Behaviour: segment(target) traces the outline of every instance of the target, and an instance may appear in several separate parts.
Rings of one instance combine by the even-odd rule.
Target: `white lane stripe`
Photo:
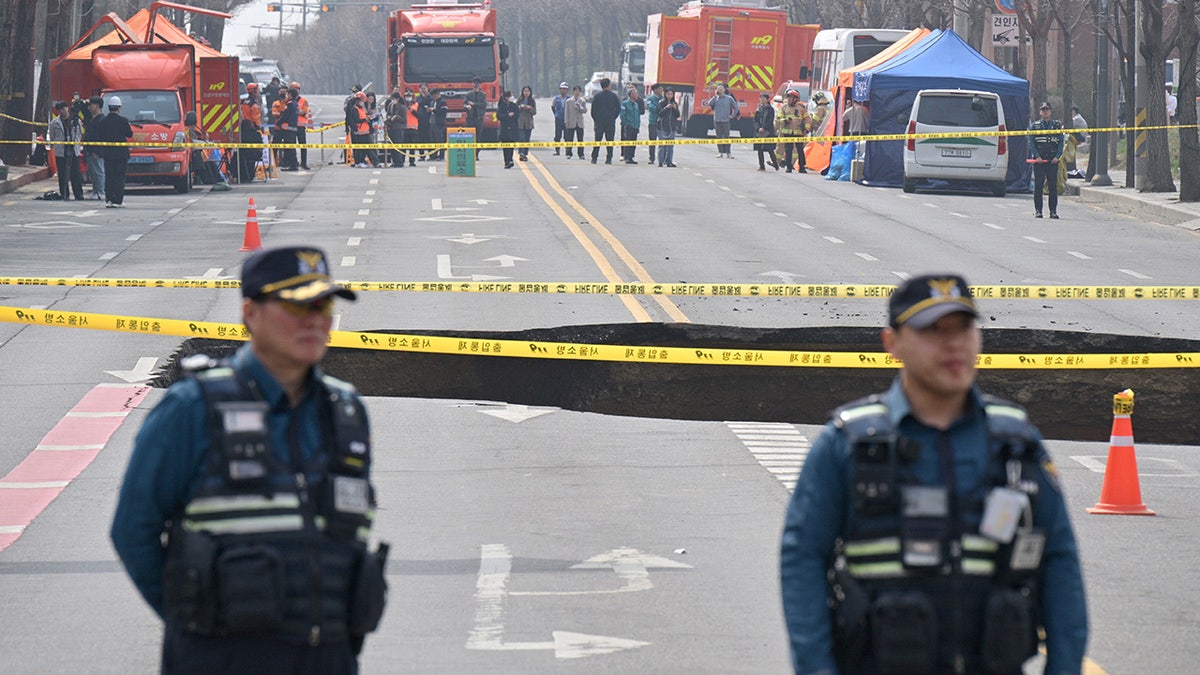
[[[347,247],[357,247],[361,245],[361,237],[350,237],[347,241]]]
[[[775,216],[784,218],[788,217],[788,214],[781,212],[773,212],[772,215],[776,215]]]
[[[366,221],[356,221],[353,225],[353,229],[365,229],[366,225]]]
[[[844,244],[845,242],[836,237],[830,236],[823,236],[823,238],[831,243],[836,244]]]
[[[139,240],[143,235],[139,234],[135,234],[126,238],[125,240],[128,241],[134,242]]]
[[[33,482],[8,482],[0,481],[0,489],[33,489],[56,488],[66,487],[70,481],[55,481]]]
[[[875,262],[879,261],[879,259],[867,253],[860,252],[856,252],[854,255],[866,261],[871,262]]]
[[[1080,259],[1087,260],[1092,260],[1093,258],[1083,253],[1076,251],[1072,251],[1068,250],[1067,253],[1070,255]]]
[[[794,491],[797,478],[810,449],[809,439],[792,425],[779,423],[726,422],[726,426],[742,443],[760,465],[779,480],[788,491]]]
[[[0,525],[0,534],[21,534],[26,527],[23,525]]]
[[[370,209],[359,209],[357,215],[365,216],[370,215]]]
[[[1034,243],[1039,243],[1043,244],[1048,242],[1032,236],[1023,236],[1023,238]]]
[[[969,216],[965,214],[957,212],[949,211],[949,215],[955,216],[961,218],[968,218]]]
[[[35,447],[36,450],[49,451],[69,451],[92,450],[102,450],[106,446],[102,444],[60,445],[56,445],[40,444]]]
[[[109,261],[113,259],[120,254],[117,252],[108,252],[100,256],[99,260],[104,261]]]
[[[129,410],[124,411],[96,412],[80,412],[70,411],[65,415],[66,417],[89,418],[98,418],[127,417]]]
[[[344,256],[341,261],[341,267],[348,267],[356,265],[356,256]]]
[[[985,226],[996,230],[1003,230],[1006,229],[1002,226],[996,224],[990,223],[984,223]]]
[[[793,224],[802,229],[813,230],[813,226],[806,223],[800,222],[794,222]]]
[[[1118,271],[1133,277],[1136,278],[1146,280],[1151,279],[1151,277],[1130,269],[1118,269]]]

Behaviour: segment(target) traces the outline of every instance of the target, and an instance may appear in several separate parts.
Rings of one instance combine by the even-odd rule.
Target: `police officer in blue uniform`
[[[1057,219],[1059,164],[1064,148],[1063,124],[1058,120],[1052,119],[1052,108],[1048,102],[1043,102],[1039,109],[1040,119],[1030,125],[1030,130],[1038,133],[1031,135],[1030,152],[1034,175],[1034,190],[1035,218],[1043,218],[1042,198],[1043,184],[1047,191],[1051,219]]]
[[[956,673],[1020,675],[1023,663],[1037,652],[1040,631],[1045,631],[1046,674],[1080,673],[1088,635],[1084,589],[1075,539],[1054,468],[1038,433],[1019,406],[983,394],[974,383],[982,338],[970,289],[961,277],[947,274],[913,277],[899,286],[889,300],[889,326],[882,331],[883,346],[904,365],[888,391],[839,408],[809,452],[788,509],[780,547],[782,596],[795,672],[891,674]]]
[[[370,480],[371,454],[369,428],[364,404],[352,386],[323,373],[317,365],[325,354],[332,321],[333,296],[354,300],[354,292],[331,281],[324,253],[309,246],[256,251],[245,260],[242,271],[243,318],[250,340],[225,363],[195,356],[184,364],[187,375],[169,389],[140,429],[120,493],[111,533],[116,550],[139,592],[165,623],[162,662],[163,673],[355,673],[364,637],[378,626],[385,601],[386,543],[370,550],[368,540],[375,509],[375,495]]]

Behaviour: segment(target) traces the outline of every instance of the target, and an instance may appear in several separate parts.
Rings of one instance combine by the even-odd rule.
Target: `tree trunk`
[[[1142,39],[1139,45],[1140,52],[1146,61],[1146,118],[1143,126],[1161,127],[1167,124],[1165,95],[1165,59],[1170,49],[1164,42],[1161,6],[1157,0],[1143,0],[1141,5],[1142,13]],[[1170,155],[1167,129],[1148,129],[1146,144],[1147,169],[1142,192],[1176,192],[1171,171]]]
[[[33,120],[33,53],[34,17],[37,0],[11,0],[0,8],[0,41],[8,46],[0,50],[0,111],[18,120]],[[22,122],[0,116],[0,139],[28,141],[33,130],[41,130]],[[0,144],[0,153],[6,165],[26,165],[30,148],[27,144]]]
[[[1181,21],[1179,32],[1178,51],[1180,58],[1180,65],[1178,98],[1181,103],[1178,109],[1180,141],[1180,192],[1179,197],[1181,202],[1200,202],[1200,134],[1197,129],[1197,114],[1195,102],[1197,94],[1196,78],[1197,74],[1197,51],[1200,46],[1200,29],[1195,21]],[[1198,9],[1196,0],[1180,0],[1178,8],[1181,17],[1195,17]]]

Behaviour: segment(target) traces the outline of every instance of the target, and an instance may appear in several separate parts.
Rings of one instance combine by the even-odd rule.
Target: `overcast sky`
[[[284,13],[267,12],[268,0],[254,0],[254,2],[237,8],[232,19],[227,21],[224,36],[222,48],[225,53],[241,56],[252,56],[249,46],[259,35],[272,36],[278,34],[281,15],[285,31],[292,25],[298,25],[301,21],[300,7],[284,6]],[[283,0],[290,4],[299,4],[304,0]],[[320,0],[309,0],[309,6],[316,6]],[[310,11],[309,21],[318,18]]]

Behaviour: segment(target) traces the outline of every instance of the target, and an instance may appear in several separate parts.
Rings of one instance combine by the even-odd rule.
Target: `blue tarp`
[[[932,33],[903,52],[876,68],[855,73],[853,98],[869,104],[869,134],[904,134],[906,130],[909,114],[917,92],[923,89],[963,89],[993,92],[1000,96],[1007,130],[1027,129],[1029,122],[1029,86],[1027,81],[1003,70],[977,52],[951,30]],[[874,186],[900,187],[903,182],[903,141],[869,141],[866,145],[863,183]],[[1029,165],[1025,162],[1027,155],[1027,136],[1008,137],[1008,191],[1029,192]]]

